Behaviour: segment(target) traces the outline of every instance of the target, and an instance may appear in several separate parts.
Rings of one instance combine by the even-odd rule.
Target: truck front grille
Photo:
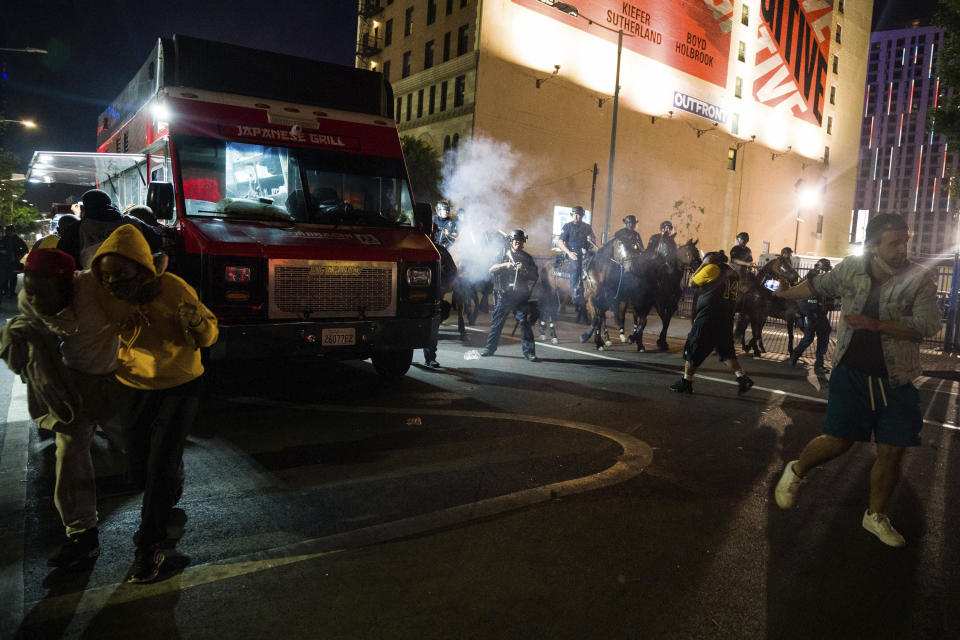
[[[333,261],[273,260],[270,264],[270,318],[345,318],[393,316],[396,312],[397,267],[394,263]]]

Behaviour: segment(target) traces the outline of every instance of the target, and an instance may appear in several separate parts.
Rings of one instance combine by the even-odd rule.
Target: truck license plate
[[[356,334],[354,328],[329,328],[327,329],[322,329],[322,337],[321,344],[324,346],[347,346],[356,344]]]

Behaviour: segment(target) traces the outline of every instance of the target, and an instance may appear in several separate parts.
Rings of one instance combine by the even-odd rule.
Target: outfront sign
[[[575,17],[539,0],[512,0],[517,4],[595,35],[616,41],[618,29],[624,32],[623,47],[720,87],[726,86],[734,7],[734,0],[574,0],[579,15]]]

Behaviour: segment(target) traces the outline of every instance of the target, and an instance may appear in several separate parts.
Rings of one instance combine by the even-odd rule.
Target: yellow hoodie
[[[202,375],[203,371],[199,347],[208,347],[217,341],[218,329],[216,317],[201,303],[194,289],[178,276],[168,273],[159,275],[159,293],[147,303],[135,306],[121,325],[117,378],[122,384],[136,389],[155,390],[172,388],[186,383]],[[107,254],[118,254],[138,263],[156,277],[156,272],[149,246],[140,231],[130,224],[118,228],[102,243],[91,262],[91,270],[99,283],[100,279],[100,258]],[[185,333],[179,319],[179,308],[185,304],[194,306],[200,318],[199,325],[190,328],[196,344]]]

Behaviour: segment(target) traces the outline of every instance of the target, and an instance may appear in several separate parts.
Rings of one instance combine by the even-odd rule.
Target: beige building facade
[[[790,245],[805,255],[843,256],[850,252],[850,234],[873,2],[762,0],[586,0],[568,3],[547,0],[384,0],[362,2],[358,41],[374,36],[382,46],[358,50],[358,65],[383,70],[394,88],[400,134],[416,136],[442,152],[476,136],[510,144],[530,185],[511,205],[516,227],[540,228],[554,219],[558,207],[593,204],[592,226],[597,234],[616,232],[624,215],[635,214],[645,239],[666,219],[673,220],[681,239],[698,238],[701,250],[730,249],[737,231],[748,231],[755,255]],[[619,31],[623,29],[613,177],[608,222],[607,200]],[[529,248],[545,254],[550,239],[533,236]]]

